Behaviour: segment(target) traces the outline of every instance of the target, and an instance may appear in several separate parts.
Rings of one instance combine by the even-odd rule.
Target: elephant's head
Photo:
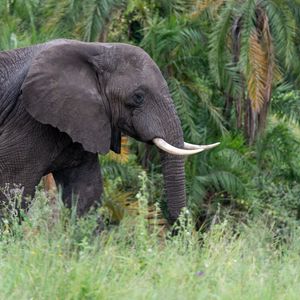
[[[148,55],[140,48],[124,44],[85,43],[65,40],[50,43],[36,56],[31,66],[22,88],[25,108],[34,118],[42,123],[51,125],[68,134],[74,142],[80,142],[86,151],[105,154],[111,149],[118,153],[120,146],[120,131],[143,142],[156,144],[161,150],[161,157],[170,218],[171,223],[175,220],[186,203],[185,188],[184,161],[182,156],[202,151],[213,146],[198,146],[184,143],[182,129],[166,83],[158,67]]]

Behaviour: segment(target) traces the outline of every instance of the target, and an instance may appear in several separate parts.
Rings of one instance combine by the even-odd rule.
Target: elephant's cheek
[[[165,138],[164,126],[160,119],[155,115],[148,113],[141,113],[132,117],[132,125],[137,139],[143,142],[149,142],[153,140],[154,138],[158,137]]]

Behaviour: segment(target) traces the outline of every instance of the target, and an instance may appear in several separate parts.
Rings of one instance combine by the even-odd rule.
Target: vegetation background
[[[49,220],[51,214],[47,197],[40,191],[30,214],[22,225],[16,224],[13,210],[1,228],[0,247],[0,298],[5,299],[136,299],[299,299],[299,281],[300,157],[300,47],[300,0],[294,0],[126,0],[0,0],[0,50],[22,47],[58,38],[69,38],[89,41],[130,43],[144,48],[159,66],[168,82],[184,131],[186,141],[198,144],[222,142],[217,149],[186,159],[186,167],[189,220],[187,228],[180,228],[178,238],[162,239],[159,224],[164,224],[156,205],[166,214],[159,162],[155,149],[124,138],[121,156],[111,154],[100,158],[105,178],[105,193],[103,214],[113,223],[121,221],[121,225],[98,238],[91,235],[96,218],[95,213],[82,220],[66,218],[67,212],[59,206],[60,217],[53,226]],[[144,218],[154,214],[154,226],[150,234]],[[138,211],[139,215],[128,221],[127,215]],[[11,196],[17,202],[18,192]]]

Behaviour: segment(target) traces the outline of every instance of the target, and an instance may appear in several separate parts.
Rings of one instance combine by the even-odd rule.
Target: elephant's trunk
[[[181,211],[186,205],[185,177],[184,166],[184,157],[170,154],[164,151],[160,150],[161,157],[162,169],[164,180],[164,185],[167,198],[167,204],[169,215],[169,220],[171,224],[175,222],[179,215]],[[171,114],[165,117],[164,128],[165,126],[165,141],[171,145],[181,149],[185,148],[184,147],[184,143],[183,134],[179,119],[176,114],[175,109],[172,104],[172,107],[167,111]]]
[[[164,180],[164,184],[167,197],[167,204],[169,215],[169,220],[172,225],[175,222],[181,212],[182,208],[186,206],[185,180],[184,165],[184,159],[181,157],[175,156],[165,153],[161,152],[161,156],[162,168]]]

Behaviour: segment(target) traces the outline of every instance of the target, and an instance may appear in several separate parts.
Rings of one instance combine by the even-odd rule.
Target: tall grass
[[[0,239],[0,299],[186,299],[299,299],[300,289],[300,229],[295,225],[291,224],[284,236],[262,218],[247,225],[242,225],[233,227],[229,220],[214,224],[206,233],[194,232],[190,219],[185,227],[180,229],[177,236],[162,238],[158,233],[158,227],[149,231],[142,211],[137,217],[125,218],[120,225],[105,231],[100,235],[93,234],[96,225],[98,212],[92,213],[84,219],[76,220],[70,212],[60,207],[57,219],[53,223],[52,211],[45,196],[39,191],[36,200],[28,215],[20,226],[14,216],[3,224]],[[139,194],[141,205],[145,205],[143,195]]]

